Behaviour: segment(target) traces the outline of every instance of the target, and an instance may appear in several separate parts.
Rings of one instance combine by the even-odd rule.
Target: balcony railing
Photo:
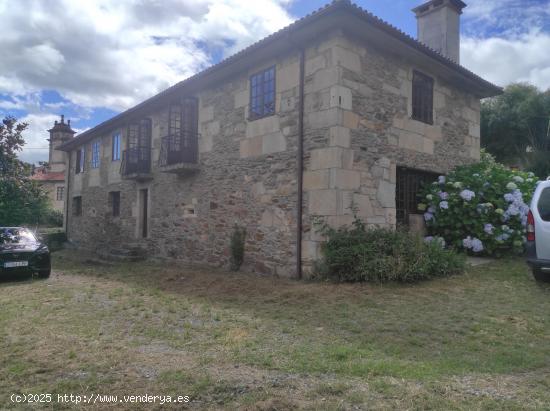
[[[194,169],[198,163],[198,133],[185,131],[180,134],[166,136],[161,139],[161,146],[159,162],[159,167],[171,170],[177,170],[178,168],[187,169]]]
[[[145,178],[151,175],[151,147],[136,147],[128,149],[123,152],[121,167],[121,173],[124,178]]]

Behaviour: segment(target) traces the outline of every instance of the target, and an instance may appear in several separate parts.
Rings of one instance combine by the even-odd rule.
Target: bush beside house
[[[438,181],[424,188],[419,210],[423,211],[429,235],[426,240],[445,241],[447,245],[475,254],[498,255],[511,250],[517,253],[524,252],[525,230],[530,201],[538,180],[533,173],[511,170],[496,162],[490,154],[482,153],[481,163],[458,167],[447,176],[440,176]]]
[[[390,281],[411,282],[463,273],[465,266],[464,256],[458,254],[451,250],[444,249],[441,244],[434,242],[427,243],[416,234],[404,231],[379,228],[368,228],[357,216],[351,227],[346,226],[335,229],[323,223],[318,230],[327,237],[327,241],[323,244],[322,249],[323,259],[317,263],[316,272],[317,277],[342,282],[386,282]]]

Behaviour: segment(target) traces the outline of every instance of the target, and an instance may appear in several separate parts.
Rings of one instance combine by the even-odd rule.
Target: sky
[[[326,4],[328,0],[76,0],[0,0],[0,21],[2,25],[0,69],[0,117],[11,115],[30,124],[24,135],[27,143],[19,158],[32,163],[48,159],[47,132],[61,113],[71,120],[74,131],[82,132],[123,111],[274,32]],[[468,5],[461,19],[461,64],[486,79],[501,86],[520,81],[529,82],[544,90],[550,88],[550,0],[464,0]],[[424,2],[420,0],[359,0],[355,3],[416,38],[416,19],[410,9]]]

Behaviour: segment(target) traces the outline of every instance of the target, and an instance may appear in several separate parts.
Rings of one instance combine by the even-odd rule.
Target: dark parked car
[[[0,277],[4,276],[11,273],[25,273],[32,274],[37,273],[40,278],[47,278],[50,276],[51,266],[50,252],[47,246],[39,240],[31,230],[21,227],[0,227]]]

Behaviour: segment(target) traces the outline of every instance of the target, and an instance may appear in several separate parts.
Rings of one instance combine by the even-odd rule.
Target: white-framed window
[[[98,168],[100,164],[100,148],[101,142],[99,140],[92,142],[92,153],[91,164],[91,168]]]
[[[84,172],[85,156],[85,148],[84,146],[82,147],[76,151],[76,160],[75,173],[77,174],[82,173]]]
[[[121,159],[121,137],[120,133],[117,133],[112,136],[112,161],[117,161]]]

